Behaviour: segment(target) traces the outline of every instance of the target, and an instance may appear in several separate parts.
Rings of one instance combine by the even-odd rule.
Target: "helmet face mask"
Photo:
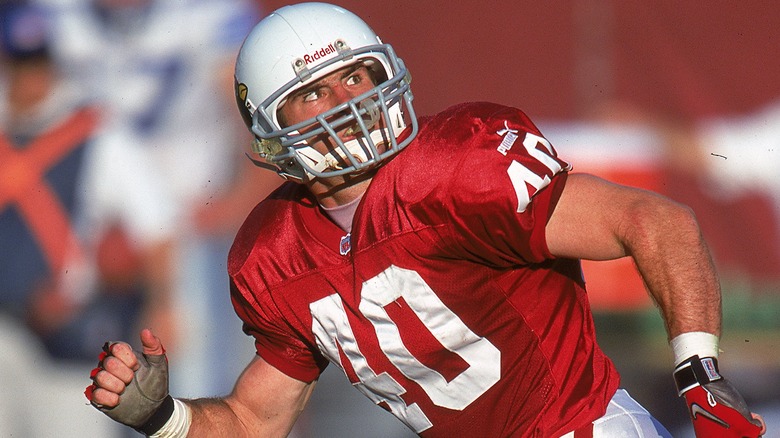
[[[244,42],[236,64],[236,95],[243,118],[255,136],[253,150],[262,160],[253,160],[258,166],[275,169],[283,178],[301,182],[308,180],[363,172],[374,167],[409,144],[416,134],[418,127],[413,108],[408,71],[389,45],[383,44],[361,19],[344,9],[322,3],[304,3],[282,8],[258,24]],[[340,69],[361,64],[371,71],[376,83],[372,89],[310,119],[288,126],[280,124],[278,110],[290,95],[300,88],[317,81]],[[323,154],[310,147],[319,139],[329,144],[330,150]],[[344,142],[337,133],[346,131],[351,139]],[[313,52],[307,52],[312,47],[319,48]],[[410,131],[400,138],[408,126]]]

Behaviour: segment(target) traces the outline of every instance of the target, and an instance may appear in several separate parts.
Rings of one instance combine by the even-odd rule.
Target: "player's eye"
[[[362,83],[363,79],[362,75],[359,73],[355,73],[346,78],[345,82],[347,86],[354,86],[358,85]]]
[[[319,90],[311,90],[300,95],[300,98],[305,102],[310,102],[315,101],[320,98],[320,94]]]

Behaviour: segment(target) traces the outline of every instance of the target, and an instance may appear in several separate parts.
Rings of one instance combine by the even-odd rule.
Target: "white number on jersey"
[[[562,166],[552,157],[553,151],[551,144],[544,138],[527,132],[523,144],[523,145],[531,156],[546,167],[550,172],[549,174],[539,175],[535,173],[527,167],[520,163],[513,160],[507,171],[518,200],[517,212],[521,213],[525,211],[532,197],[540,190],[546,186],[551,182],[551,176],[556,174],[562,170]],[[544,150],[536,149],[539,144],[543,146]]]
[[[486,339],[475,335],[438,297],[417,272],[392,266],[364,283],[359,310],[373,324],[381,350],[403,375],[419,384],[435,405],[457,410],[466,408],[500,379],[500,351]],[[394,414],[418,434],[432,425],[417,404],[407,405],[401,396],[407,391],[394,378],[385,372],[376,374],[361,351],[348,320],[340,296],[333,294],[309,305],[313,320],[313,329],[319,349],[334,363],[340,364],[339,345],[349,361],[360,381],[355,386],[375,403],[386,402]],[[461,357],[469,366],[449,382],[437,371],[423,364],[404,345],[400,334],[403,329],[392,320],[384,308],[402,297],[424,325],[443,347]]]

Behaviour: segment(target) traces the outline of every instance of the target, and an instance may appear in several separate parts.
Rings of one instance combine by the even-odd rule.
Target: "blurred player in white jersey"
[[[177,314],[166,305],[171,289],[169,246],[170,231],[176,225],[169,200],[153,187],[161,183],[138,145],[128,144],[124,130],[105,129],[98,104],[78,93],[71,82],[62,76],[57,62],[52,58],[48,22],[43,11],[24,1],[7,1],[0,4],[0,194],[0,325],[0,348],[9,353],[0,360],[0,436],[110,436],[111,428],[84,417],[85,410],[68,400],[67,390],[82,379],[71,370],[92,356],[90,345],[106,336],[117,337],[139,325],[155,325],[166,331],[157,321],[175,319]]]
[[[54,17],[54,53],[62,63],[67,74],[81,85],[85,93],[103,102],[109,125],[133,133],[135,140],[164,178],[158,190],[167,191],[179,216],[179,225],[175,231],[177,271],[177,302],[180,309],[180,336],[170,344],[172,353],[184,359],[188,369],[175,384],[197,393],[226,392],[249,357],[238,357],[232,368],[220,363],[220,373],[215,372],[212,356],[206,352],[230,351],[231,340],[244,341],[234,335],[241,325],[225,299],[227,295],[224,262],[231,237],[258,195],[262,196],[278,184],[272,174],[253,172],[238,178],[248,166],[236,151],[247,141],[229,94],[232,84],[232,64],[241,41],[257,17],[256,5],[244,0],[41,0]]]

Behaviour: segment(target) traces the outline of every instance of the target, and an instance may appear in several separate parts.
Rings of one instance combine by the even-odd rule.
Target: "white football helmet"
[[[323,3],[303,3],[282,7],[258,23],[245,39],[237,59],[235,73],[235,90],[240,112],[255,137],[252,149],[262,160],[253,160],[256,165],[274,170],[286,179],[301,182],[317,177],[328,177],[364,171],[375,166],[408,145],[417,134],[418,125],[413,108],[409,73],[390,45],[383,43],[367,24],[354,14],[340,7]],[[374,75],[377,85],[371,90],[306,121],[290,126],[280,126],[277,112],[290,93],[339,69],[357,63],[363,63]],[[335,149],[323,155],[311,147],[306,141],[323,134],[330,136]],[[342,141],[336,133],[348,127],[356,139]],[[400,137],[408,125],[409,132]]]

